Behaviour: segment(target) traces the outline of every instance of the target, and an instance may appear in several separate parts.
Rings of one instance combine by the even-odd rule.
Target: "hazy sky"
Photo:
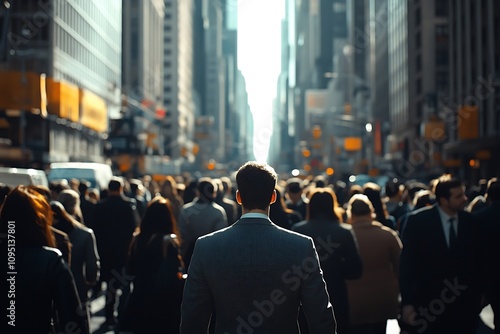
[[[277,79],[280,71],[281,33],[281,20],[284,14],[284,0],[238,0],[238,59],[239,67],[245,77],[250,107],[254,118],[254,153],[257,160],[266,161],[269,147],[269,142],[272,132],[272,100],[276,96],[277,86]]]

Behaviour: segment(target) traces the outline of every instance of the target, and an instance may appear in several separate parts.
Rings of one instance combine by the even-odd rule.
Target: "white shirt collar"
[[[452,218],[454,219],[453,224],[453,226],[455,231],[455,235],[458,236],[458,215],[450,216],[447,214],[437,205],[438,211],[440,215],[442,225],[447,245],[449,246],[449,219]]]
[[[249,212],[251,213],[246,213],[241,216],[241,218],[263,218],[268,219],[270,218],[266,215],[261,213]]]

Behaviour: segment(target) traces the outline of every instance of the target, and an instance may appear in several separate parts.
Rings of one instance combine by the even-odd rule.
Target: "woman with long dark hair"
[[[342,334],[349,333],[350,325],[350,315],[346,280],[359,278],[362,273],[362,264],[351,227],[346,224],[342,223],[343,210],[339,205],[333,189],[326,187],[312,190],[307,207],[307,220],[294,225],[292,230],[311,237],[315,243],[323,272],[324,277],[334,310],[337,323],[337,333]],[[309,333],[304,317],[299,314],[299,321],[302,333]],[[330,249],[324,245],[334,245]]]
[[[120,331],[136,333],[150,333],[157,332],[159,328],[166,333],[178,333],[180,322],[180,305],[182,300],[183,278],[183,263],[178,251],[180,244],[176,222],[170,201],[158,195],[149,203],[142,220],[139,232],[134,237],[131,243],[128,265],[128,274],[135,276],[133,282],[133,290],[127,303],[125,314],[120,320]]]
[[[85,311],[80,302],[73,277],[69,268],[59,252],[55,247],[55,241],[51,229],[53,216],[50,205],[44,196],[32,186],[18,186],[9,193],[4,202],[0,214],[0,227],[2,252],[7,255],[12,254],[16,261],[9,263],[5,257],[6,272],[12,273],[13,282],[2,280],[2,295],[10,297],[3,299],[4,310],[14,307],[14,316],[11,324],[4,320],[5,330],[1,333],[47,333],[72,331],[82,333],[89,333],[89,329]],[[13,285],[15,296],[10,294]]]

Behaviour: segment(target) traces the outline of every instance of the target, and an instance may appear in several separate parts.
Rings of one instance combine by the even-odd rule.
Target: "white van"
[[[113,176],[112,170],[110,166],[102,163],[82,162],[64,162],[60,163],[51,163],[48,178],[49,182],[65,179],[68,181],[73,178],[80,180],[86,180],[90,182],[92,188],[95,188],[101,191],[107,188],[109,182]]]
[[[44,170],[32,169],[8,167],[0,167],[0,182],[12,187],[15,187],[19,185],[25,185],[48,186],[48,181]]]

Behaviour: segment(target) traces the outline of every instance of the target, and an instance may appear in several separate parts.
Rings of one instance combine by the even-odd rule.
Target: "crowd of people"
[[[495,314],[496,331],[500,332],[499,316],[500,270],[499,249],[500,185],[496,177],[472,185],[446,174],[428,183],[392,179],[385,184],[346,185],[343,181],[332,182],[319,176],[278,178],[271,166],[249,161],[239,169],[234,180],[229,177],[192,179],[188,176],[167,176],[157,181],[147,175],[141,179],[113,178],[105,191],[96,192],[86,180],[62,180],[47,187],[35,186],[1,187],[0,227],[2,251],[15,250],[15,299],[6,299],[4,311],[15,303],[15,328],[6,322],[4,333],[90,333],[90,302],[94,298],[105,295],[105,327],[118,333],[242,333],[386,333],[387,319],[398,319],[401,329],[407,333],[476,333],[482,308],[490,304]],[[10,290],[9,281],[3,281],[5,296]],[[7,242],[15,232],[15,243]]]

